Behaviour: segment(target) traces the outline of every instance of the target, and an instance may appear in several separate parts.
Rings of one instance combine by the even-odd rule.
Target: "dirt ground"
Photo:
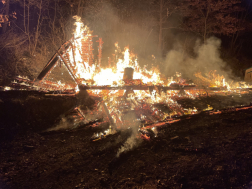
[[[60,115],[69,110],[75,105],[76,101],[73,97],[56,97],[58,98],[25,95],[7,94],[0,97],[0,121],[1,125],[0,156],[0,188],[3,189],[70,188],[194,188],[252,188],[252,109],[236,111],[226,111],[221,114],[211,115],[205,112],[181,119],[181,121],[158,128],[158,136],[150,140],[142,140],[131,150],[116,157],[117,152],[131,134],[131,130],[122,131],[115,134],[94,142],[90,140],[93,134],[101,130],[100,127],[92,128],[87,125],[73,129],[45,132],[44,131],[52,126]],[[226,97],[214,97],[211,101],[218,105]]]

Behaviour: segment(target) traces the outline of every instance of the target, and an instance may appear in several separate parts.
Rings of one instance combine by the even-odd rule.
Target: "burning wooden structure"
[[[166,79],[162,78],[159,69],[154,67],[149,71],[145,66],[142,68],[138,65],[137,56],[130,52],[127,46],[122,54],[124,59],[119,58],[120,49],[116,43],[117,49],[113,59],[116,63],[111,66],[111,62],[108,68],[101,68],[102,46],[103,42],[101,38],[96,42],[99,42],[99,47],[98,62],[94,64],[93,47],[92,39],[94,37],[88,27],[84,26],[80,19],[76,17],[76,30],[72,38],[63,44],[52,57],[38,76],[36,81],[32,82],[25,78],[20,78],[13,82],[12,86],[18,89],[31,90],[40,90],[53,95],[71,94],[76,95],[79,91],[79,96],[85,94],[83,98],[88,98],[86,95],[92,96],[95,102],[93,111],[83,108],[77,106],[74,110],[85,123],[103,119],[103,122],[108,122],[112,129],[116,129],[127,128],[136,123],[141,127],[141,134],[146,134],[146,128],[152,128],[179,120],[177,117],[187,114],[196,114],[198,110],[193,107],[185,109],[176,102],[176,98],[186,97],[189,98],[195,98],[200,95],[208,94],[212,91],[225,93],[236,92],[240,93],[244,92],[241,85],[233,87],[231,91],[231,86],[226,82],[224,77],[217,75],[212,71],[209,78],[205,77],[199,72],[194,75],[201,80],[203,84],[201,88],[193,83],[188,83],[178,74],[176,79],[170,78]],[[46,78],[55,67],[63,63],[76,85],[74,86],[49,82]],[[248,86],[244,85],[247,91]],[[161,103],[163,108],[159,108]],[[96,122],[93,126],[97,126]]]

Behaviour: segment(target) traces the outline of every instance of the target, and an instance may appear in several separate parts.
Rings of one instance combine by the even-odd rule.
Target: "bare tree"
[[[6,0],[5,2],[4,15],[7,17],[9,17],[10,1],[10,0]],[[3,23],[3,28],[2,32],[5,33],[7,29],[8,23],[8,21],[7,21]]]
[[[210,0],[185,0],[182,5],[181,8],[184,18],[184,23],[186,30],[194,32],[202,36],[204,43],[205,43],[207,37],[211,34],[227,35],[231,35],[235,33],[244,29],[241,25],[237,24],[239,21],[239,17],[234,13],[239,13],[245,10],[240,6],[241,0],[224,0],[220,1]]]

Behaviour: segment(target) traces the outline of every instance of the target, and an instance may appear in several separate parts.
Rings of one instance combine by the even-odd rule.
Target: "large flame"
[[[92,33],[87,26],[84,25],[79,16],[75,16],[76,21],[75,24],[76,28],[74,32],[74,49],[69,49],[68,51],[71,64],[74,68],[77,79],[83,79],[85,84],[89,80],[95,85],[100,85],[119,86],[124,84],[123,80],[123,72],[126,67],[130,67],[134,69],[133,79],[137,79],[141,80],[143,84],[161,84],[165,83],[160,79],[160,73],[159,69],[153,67],[150,71],[145,68],[140,68],[136,55],[129,51],[129,47],[125,47],[123,54],[123,58],[118,58],[116,63],[113,67],[107,68],[100,68],[95,64],[90,65],[83,57],[83,55],[86,51],[85,50],[84,44],[88,43],[92,36]],[[116,49],[116,53],[120,52],[119,47],[117,42],[115,45]],[[72,54],[72,50],[74,51],[74,57]]]
[[[149,70],[145,67],[140,67],[137,57],[134,53],[130,52],[129,47],[125,47],[123,53],[122,51],[123,56],[117,56],[122,52],[117,41],[115,44],[116,63],[111,67],[111,66],[104,68],[99,67],[99,65],[95,64],[90,64],[91,55],[87,53],[93,50],[91,45],[92,43],[92,31],[90,31],[88,27],[83,24],[80,17],[75,16],[76,21],[75,24],[76,28],[74,32],[74,48],[68,50],[68,56],[70,60],[70,64],[74,67],[75,72],[75,76],[79,79],[83,80],[82,84],[96,85],[121,86],[125,84],[123,80],[123,72],[126,67],[130,67],[134,69],[133,80],[140,80],[141,84],[150,85],[155,85],[168,86],[175,82],[172,77],[167,79],[161,78],[161,74],[158,67],[153,67]],[[252,87],[244,83],[238,82],[232,82],[228,83],[223,76],[218,75],[215,71],[211,71],[203,76],[202,73],[195,73],[195,76],[201,80],[201,84],[211,87],[222,87],[228,90],[240,88],[245,88]],[[177,78],[181,78],[181,74],[177,73],[176,76]],[[70,51],[74,51],[74,57],[72,52]]]

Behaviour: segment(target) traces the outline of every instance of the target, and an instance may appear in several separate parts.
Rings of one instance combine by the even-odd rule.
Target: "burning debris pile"
[[[4,91],[13,90],[20,90],[35,91],[46,94],[75,94],[75,91],[72,85],[64,84],[63,84],[59,81],[60,82],[56,83],[50,81],[36,82],[32,81],[27,77],[21,76],[17,76],[15,80],[11,82],[11,84],[3,89]]]
[[[78,104],[69,115],[73,116],[83,124],[88,124],[94,127],[107,123],[107,130],[94,135],[93,141],[103,138],[120,130],[125,130],[130,128],[134,131],[138,130],[139,136],[148,140],[151,137],[155,137],[157,133],[156,127],[179,121],[181,116],[197,114],[201,111],[194,107],[183,108],[177,101],[182,98],[194,99],[198,97],[207,96],[217,93],[227,95],[249,93],[249,86],[244,83],[227,83],[224,77],[217,74],[216,71],[211,71],[207,74],[195,73],[195,77],[199,79],[194,83],[186,80],[178,73],[173,77],[167,78],[163,77],[158,67],[152,67],[149,71],[145,65],[143,68],[139,66],[137,56],[131,52],[127,46],[122,53],[117,43],[115,44],[116,50],[112,60],[109,58],[108,67],[102,68],[101,64],[102,42],[101,38],[98,40],[99,44],[99,50],[98,61],[94,64],[93,45],[92,38],[98,36],[93,36],[89,28],[82,23],[80,17],[75,17],[76,21],[76,30],[70,40],[63,44],[51,59],[39,75],[36,81],[31,81],[27,78],[19,77],[13,81],[10,87],[5,89],[46,91],[46,93],[61,94],[73,94],[81,96],[83,90],[86,95],[80,98],[92,98],[94,102],[92,110],[88,108],[83,104]],[[74,86],[60,83],[53,83],[46,79],[55,66],[62,64],[65,66],[76,85]],[[212,110],[210,106],[203,111]],[[138,136],[134,133],[133,141]],[[128,147],[133,147],[129,143]]]

